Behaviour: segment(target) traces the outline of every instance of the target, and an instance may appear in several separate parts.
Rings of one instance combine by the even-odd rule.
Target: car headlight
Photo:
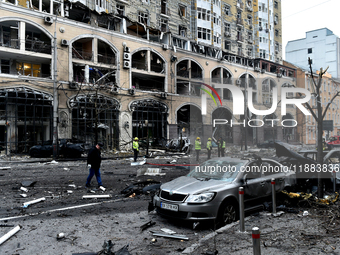
[[[199,194],[189,195],[189,196],[186,200],[187,203],[205,203],[210,201],[214,198],[215,194],[216,193],[210,192],[206,193],[203,193]]]

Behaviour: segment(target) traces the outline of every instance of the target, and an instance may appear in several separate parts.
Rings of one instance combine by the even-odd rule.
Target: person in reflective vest
[[[224,157],[224,154],[226,146],[226,142],[221,138],[222,145],[221,148],[221,156]]]
[[[195,143],[196,158],[196,161],[199,161],[199,155],[201,148],[201,144],[200,137],[197,137]]]
[[[211,138],[208,138],[207,144],[206,147],[207,145],[207,149],[208,159],[212,158],[211,157],[212,145]]]
[[[134,162],[138,161],[137,160],[139,150],[139,146],[138,139],[139,138],[135,137],[133,143],[134,158]]]

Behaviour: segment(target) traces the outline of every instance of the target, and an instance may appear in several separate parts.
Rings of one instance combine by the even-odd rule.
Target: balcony
[[[241,35],[237,35],[236,38],[237,41],[239,42],[243,42],[243,36]]]
[[[84,51],[81,49],[72,48],[72,58],[84,60],[93,61],[93,52],[91,51]]]

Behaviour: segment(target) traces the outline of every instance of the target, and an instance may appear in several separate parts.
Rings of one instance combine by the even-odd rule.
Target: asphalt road
[[[131,197],[121,194],[121,191],[133,183],[151,180],[158,181],[163,183],[188,173],[189,169],[172,167],[159,167],[165,175],[159,176],[139,175],[148,168],[159,168],[151,165],[131,166],[131,160],[104,160],[101,168],[103,183],[107,190],[88,189],[84,186],[89,171],[84,160],[53,163],[24,162],[10,163],[0,162],[0,238],[18,225],[21,229],[0,246],[0,254],[38,255],[43,254],[95,254],[102,250],[104,242],[110,240],[115,244],[111,251],[116,251],[127,244],[130,254],[162,255],[167,254],[207,254],[215,249],[221,254],[253,254],[252,241],[250,233],[252,227],[256,226],[261,228],[261,247],[263,254],[340,254],[340,243],[337,237],[340,215],[338,202],[331,207],[317,208],[295,208],[299,213],[286,213],[279,217],[273,217],[265,213],[246,217],[246,233],[239,233],[237,222],[214,232],[211,228],[211,224],[201,224],[193,231],[192,224],[165,219],[154,213],[148,213],[148,206],[151,196],[147,194],[136,194]],[[163,227],[188,237],[188,241],[153,236],[151,231],[160,232]],[[174,159],[170,158],[148,159],[150,163],[166,164]],[[110,195],[110,198],[90,199],[83,199],[83,195]],[[155,222],[153,226],[143,231],[139,228],[150,221]],[[43,197],[43,201],[23,207],[25,202],[32,201]],[[177,163],[191,163],[187,157],[177,158]],[[21,187],[32,182],[32,186],[27,186],[28,192],[22,191]],[[303,210],[309,210],[309,216],[301,217]],[[65,237],[58,239],[57,237],[61,232]],[[91,183],[96,186],[95,176]]]
[[[1,195],[0,206],[0,224],[14,225],[14,227],[0,227],[0,236],[4,235],[19,224],[21,230],[0,246],[0,254],[72,254],[88,252],[96,253],[103,249],[104,241],[111,240],[115,245],[111,251],[115,251],[124,246],[129,244],[129,251],[133,254],[170,254],[179,252],[197,241],[211,231],[209,226],[193,231],[191,223],[185,224],[164,219],[154,213],[149,214],[147,210],[151,196],[147,194],[138,194],[127,197],[120,192],[133,183],[150,180],[165,182],[188,173],[189,169],[172,167],[160,167],[165,175],[159,176],[149,176],[143,175],[137,176],[140,171],[144,169],[158,167],[149,165],[139,166],[131,166],[131,160],[104,160],[101,169],[103,184],[107,190],[103,191],[96,188],[97,183],[94,176],[91,183],[94,188],[88,189],[84,186],[88,173],[88,169],[84,160],[53,163],[2,163],[0,170],[0,191]],[[167,228],[188,237],[190,241],[185,241],[154,237],[149,230],[158,231],[162,228]],[[83,195],[110,195],[111,198],[83,199]],[[151,220],[157,223],[145,231],[141,231],[140,226]],[[167,158],[165,159],[149,159],[148,162],[167,163],[175,158]],[[24,207],[24,203],[42,198],[46,200]],[[179,163],[190,163],[188,158],[177,159]],[[27,186],[28,192],[21,190],[24,184],[28,184],[32,182],[31,186]],[[64,233],[64,238],[57,240],[57,234]]]

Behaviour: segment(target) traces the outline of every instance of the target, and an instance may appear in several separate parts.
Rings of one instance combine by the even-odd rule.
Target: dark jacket
[[[101,154],[100,149],[99,151],[96,147],[92,147],[94,148],[91,148],[88,154],[87,163],[88,164],[90,164],[92,169],[97,170],[100,168],[101,160]]]

